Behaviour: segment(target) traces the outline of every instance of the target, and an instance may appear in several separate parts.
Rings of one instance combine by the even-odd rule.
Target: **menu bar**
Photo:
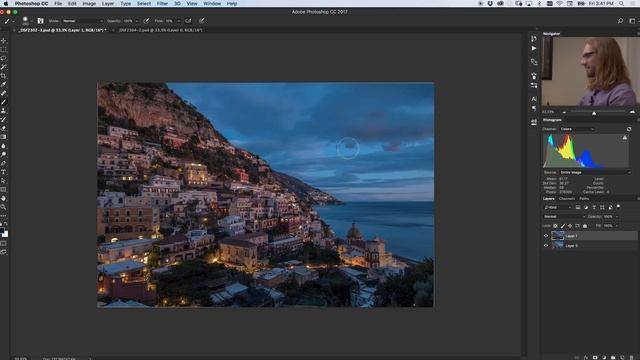
[[[12,0],[3,2],[5,6],[14,7],[39,8],[194,8],[305,8],[300,11],[319,11],[318,15],[324,15],[323,10],[310,10],[310,8],[322,9],[333,8],[488,8],[631,8],[640,7],[640,0],[395,0],[391,1],[387,0],[162,0],[146,1],[112,0],[89,1],[79,0]],[[326,15],[339,15],[338,10],[325,10]]]

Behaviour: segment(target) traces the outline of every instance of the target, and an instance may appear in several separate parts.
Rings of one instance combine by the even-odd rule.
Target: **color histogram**
[[[628,167],[629,157],[629,134],[548,134],[543,137],[544,159],[544,168],[580,168],[591,169],[614,168],[624,168]]]
[[[557,145],[555,143],[552,135],[548,136],[547,140],[549,144],[558,155],[564,160],[571,160],[575,162],[579,167],[590,168],[600,168],[603,166],[598,164],[594,163],[589,150],[585,150],[578,156],[576,155],[574,147],[574,142],[570,134],[565,134],[562,143]]]

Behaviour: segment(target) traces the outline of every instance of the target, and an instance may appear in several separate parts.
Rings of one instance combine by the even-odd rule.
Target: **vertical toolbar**
[[[541,64],[540,55],[541,33],[537,32],[528,32],[528,40],[526,45],[527,49],[527,67],[528,71],[527,76],[527,85],[528,89],[527,93],[528,121],[529,126],[537,127],[539,125],[540,101],[540,74]]]
[[[0,32],[0,256],[8,257],[9,247],[9,165],[10,160],[9,153],[9,146],[10,106],[10,71],[10,33],[8,32]]]
[[[10,106],[11,91],[10,84],[10,59],[11,39],[9,29],[0,27],[0,323],[3,328],[0,331],[0,349],[10,349],[10,242],[9,219],[10,215],[9,208],[9,156],[10,152],[9,148],[10,134],[9,130],[11,113]]]

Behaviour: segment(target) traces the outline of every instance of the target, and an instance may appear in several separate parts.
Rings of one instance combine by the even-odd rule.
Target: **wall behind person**
[[[552,80],[542,80],[542,105],[577,105],[586,90],[587,80],[584,67],[580,65],[581,56],[587,37],[553,37]],[[617,36],[616,40],[620,46],[626,64],[629,70],[631,79],[631,84],[640,103],[640,38],[623,38]]]

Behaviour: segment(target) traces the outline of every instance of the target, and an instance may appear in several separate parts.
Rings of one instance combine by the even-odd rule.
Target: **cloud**
[[[360,154],[356,158],[349,160],[344,159],[336,155],[320,157],[314,157],[313,159],[301,158],[283,158],[273,161],[273,166],[278,167],[281,171],[302,173],[306,171],[317,172],[323,172],[334,171],[340,173],[351,173],[355,174],[370,173],[390,173],[402,171],[419,170],[432,171],[434,162],[433,144],[430,143],[417,146],[407,147],[403,147],[394,152],[387,152],[381,151],[365,154]]]
[[[429,187],[433,185],[433,176],[428,176],[416,177],[405,179],[378,179],[360,180],[356,175],[355,178],[359,180],[346,180],[338,175],[334,177],[327,177],[313,180],[314,184],[327,189],[342,189],[349,188],[347,189],[368,188],[393,188],[404,187],[414,185]]]
[[[349,149],[353,149],[357,147],[357,142],[353,141],[347,141],[349,142],[344,142],[344,146]]]
[[[201,83],[168,84],[176,93],[197,106],[222,134],[237,141],[244,148],[266,159],[274,169],[296,176],[319,188],[348,184],[353,187],[351,191],[368,187],[380,192],[383,188],[391,194],[399,193],[390,180],[403,171],[433,171],[433,151],[434,123],[433,84],[423,83],[227,83]],[[354,160],[341,159],[336,152],[336,144],[345,137],[355,137],[360,147],[360,153]],[[355,142],[345,142],[344,147],[351,150],[356,147]],[[379,182],[371,181],[371,174],[378,174]],[[339,190],[349,192],[345,187]],[[402,183],[395,181],[396,187]]]
[[[400,149],[401,143],[397,141],[388,144],[382,145],[384,151],[387,151],[392,152],[397,151]]]

